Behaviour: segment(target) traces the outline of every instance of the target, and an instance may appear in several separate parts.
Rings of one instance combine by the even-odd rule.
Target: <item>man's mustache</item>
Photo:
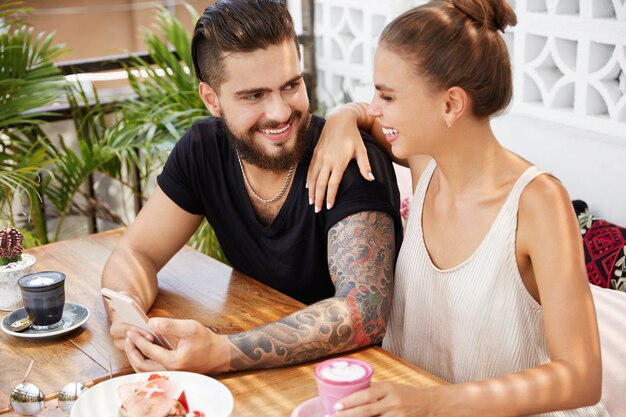
[[[280,122],[271,120],[269,121],[265,121],[254,126],[254,130],[265,129],[275,129],[280,126],[286,124],[290,124],[294,121],[302,118],[302,112],[296,110],[292,112],[287,122]]]

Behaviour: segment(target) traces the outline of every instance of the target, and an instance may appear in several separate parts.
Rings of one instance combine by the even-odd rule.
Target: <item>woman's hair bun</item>
[[[454,7],[466,15],[472,20],[483,26],[504,32],[507,26],[515,26],[517,22],[515,12],[506,0],[449,0]]]

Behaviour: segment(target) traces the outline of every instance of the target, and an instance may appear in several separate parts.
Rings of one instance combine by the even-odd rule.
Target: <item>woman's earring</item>
[[[446,123],[447,128],[451,128],[452,125],[449,120],[446,119],[445,121],[445,125]]]

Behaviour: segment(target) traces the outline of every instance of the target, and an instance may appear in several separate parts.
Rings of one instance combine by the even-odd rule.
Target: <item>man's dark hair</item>
[[[224,65],[224,59],[229,53],[250,52],[279,44],[292,39],[300,57],[298,41],[291,16],[284,1],[280,0],[220,0],[207,8],[196,24],[192,41],[192,57],[195,73],[198,79],[209,84],[218,93],[220,85],[227,80]]]

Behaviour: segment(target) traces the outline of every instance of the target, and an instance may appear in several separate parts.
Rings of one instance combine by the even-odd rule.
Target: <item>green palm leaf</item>
[[[63,97],[63,88],[65,81],[52,61],[63,53],[62,46],[52,44],[54,34],[33,36],[33,28],[23,25],[14,30],[0,31],[0,110],[0,130],[27,124],[38,124],[42,123],[40,116],[45,113],[33,111]]]
[[[9,218],[9,223],[14,223],[14,218],[12,210],[12,204],[16,196],[21,197],[22,195],[39,197],[39,188],[40,176],[44,169],[55,162],[42,141],[38,139],[40,132],[36,129],[30,129],[19,132],[7,132],[3,135],[0,134],[0,218],[3,213]]]
[[[48,144],[51,153],[57,161],[54,168],[54,177],[44,183],[44,191],[48,199],[58,211],[60,215],[54,239],[58,239],[65,217],[73,211],[85,212],[97,202],[86,199],[82,203],[76,198],[81,192],[81,187],[94,172],[104,172],[119,176],[121,163],[130,148],[126,143],[113,141],[112,136],[106,126],[105,113],[96,93],[92,102],[87,95],[81,85],[77,84],[67,88],[67,96],[77,134],[77,149],[73,149],[66,145],[62,138],[59,145]]]
[[[42,138],[44,134],[37,126],[43,123],[41,116],[46,113],[38,109],[62,98],[64,79],[52,61],[64,53],[60,45],[53,45],[53,35],[41,34],[34,36],[32,28],[24,24],[20,16],[30,9],[20,7],[21,2],[4,2],[0,7],[0,199],[0,217],[8,217],[9,223],[15,223],[12,206],[15,200],[27,197],[31,208],[35,199],[40,199],[40,178],[46,167],[54,163]]]
[[[0,6],[0,32],[5,30],[12,25],[16,25],[24,23],[20,16],[25,14],[29,12],[32,8],[23,7],[21,1],[4,1]]]
[[[142,161],[140,177],[145,181],[159,171],[167,155],[176,142],[193,123],[209,115],[197,92],[197,81],[192,72],[191,49],[191,35],[184,27],[165,7],[158,14],[156,24],[149,30],[144,30],[143,36],[151,58],[154,64],[150,65],[144,60],[137,58],[128,70],[129,82],[138,99],[126,101],[121,106],[121,118],[113,140],[123,143],[135,143],[137,147],[136,161]],[[224,262],[227,262],[211,227],[205,220],[189,242],[192,246],[211,256]],[[197,14],[190,6],[186,7],[195,21],[199,18]]]

